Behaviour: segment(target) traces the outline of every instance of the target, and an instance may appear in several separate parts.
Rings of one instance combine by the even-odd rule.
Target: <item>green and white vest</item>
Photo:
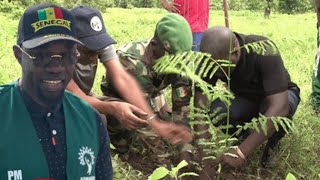
[[[22,180],[49,179],[48,164],[32,122],[23,100],[15,84],[9,84],[0,86],[0,170],[0,180]],[[72,180],[95,179],[95,172],[96,158],[98,154],[99,146],[99,134],[94,111],[90,106],[77,97],[66,91],[64,94],[63,103],[66,130],[67,158],[66,169],[67,179]]]

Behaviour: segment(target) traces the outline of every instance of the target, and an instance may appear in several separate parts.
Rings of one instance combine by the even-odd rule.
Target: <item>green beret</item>
[[[164,46],[167,51],[171,54],[174,54],[179,52],[190,51],[192,48],[192,33],[189,25],[185,18],[177,14],[173,13],[170,13],[165,16],[157,23],[155,32],[161,42]]]

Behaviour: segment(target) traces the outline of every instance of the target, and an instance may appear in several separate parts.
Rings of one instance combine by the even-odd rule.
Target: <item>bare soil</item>
[[[220,173],[217,173],[218,169],[217,164],[213,164],[208,168],[207,172],[198,170],[194,167],[188,166],[181,170],[184,172],[194,172],[200,175],[199,177],[185,176],[182,180],[217,180],[215,179],[224,180],[270,180],[274,180],[281,179],[275,177],[271,170],[262,168],[252,169],[245,168],[241,169],[222,169]],[[147,179],[150,174],[158,167],[154,161],[152,161],[150,157],[146,157],[140,154],[136,154],[130,153],[132,154],[126,154],[120,156],[122,160],[127,162],[135,169],[139,170],[145,175],[144,179]],[[166,180],[170,180],[169,176]]]

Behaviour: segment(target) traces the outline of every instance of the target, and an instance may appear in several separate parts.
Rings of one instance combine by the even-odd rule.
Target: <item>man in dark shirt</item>
[[[216,26],[218,27],[209,28],[205,33],[200,47],[200,51],[209,53],[213,59],[229,60],[236,66],[231,68],[230,79],[230,89],[234,94],[235,98],[231,101],[230,110],[230,123],[235,127],[251,121],[253,117],[258,117],[260,113],[267,117],[285,117],[292,118],[300,101],[299,93],[299,89],[296,84],[291,81],[288,73],[283,64],[281,56],[273,42],[263,36],[253,35],[245,35],[230,31],[228,28]],[[224,155],[221,158],[223,164],[227,164],[233,167],[241,167],[245,163],[246,157],[250,155],[254,150],[266,140],[268,141],[262,157],[262,166],[270,166],[269,150],[273,150],[278,146],[278,142],[285,134],[283,130],[276,132],[272,122],[268,119],[267,124],[267,135],[254,131],[249,134],[239,146],[230,151],[240,157],[236,158]],[[218,70],[212,78],[204,78],[208,83],[215,85],[218,79],[228,82],[222,70]],[[211,103],[210,111],[214,111],[218,107],[222,108],[221,113],[227,113],[227,108],[221,100],[216,100]],[[196,95],[196,102],[206,102],[206,97],[201,91],[197,90]],[[263,46],[260,52],[247,45],[262,42],[259,46]],[[227,118],[225,117],[215,125],[227,125]],[[231,128],[228,133],[233,133],[237,129]],[[228,72],[226,67],[223,71]]]
[[[112,179],[112,168],[109,150],[109,142],[108,135],[101,122],[100,115],[85,102],[65,90],[72,76],[78,56],[77,45],[82,43],[75,38],[74,18],[69,11],[61,7],[47,3],[43,3],[28,8],[21,17],[18,29],[17,45],[13,47],[14,54],[22,68],[22,77],[15,83],[0,86],[1,123],[5,126],[0,126],[0,135],[7,138],[0,144],[0,179],[52,179],[56,180],[73,179],[98,179],[103,180]]]

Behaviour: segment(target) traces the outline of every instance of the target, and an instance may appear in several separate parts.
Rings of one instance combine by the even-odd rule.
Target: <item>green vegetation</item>
[[[193,85],[199,87],[208,98],[210,102],[219,99],[229,107],[231,104],[230,100],[234,98],[228,89],[230,89],[230,67],[235,66],[227,60],[212,59],[210,55],[205,53],[191,51],[175,55],[165,56],[159,59],[153,67],[158,73],[175,74],[182,75],[188,77],[194,82]],[[190,163],[194,165],[193,169],[203,170],[203,162],[209,159],[215,160],[223,154],[233,157],[238,157],[237,155],[229,153],[224,153],[229,149],[234,148],[235,143],[239,140],[235,137],[248,129],[263,133],[267,136],[267,124],[268,118],[260,114],[260,116],[243,125],[236,125],[237,131],[230,135],[227,135],[229,130],[232,126],[229,122],[230,114],[226,113],[218,114],[220,108],[215,109],[213,113],[208,114],[209,108],[202,105],[202,108],[195,108],[194,103],[190,103],[189,124],[194,130],[196,125],[207,125],[208,129],[203,129],[200,131],[194,131],[195,136],[201,136],[208,132],[211,134],[211,138],[204,138],[196,139],[194,147],[200,147],[206,154],[202,157],[194,158]],[[279,52],[274,43],[269,40],[253,42],[240,47],[244,49],[248,52],[254,52],[261,55],[271,55],[278,54]],[[281,117],[272,117],[271,120],[276,130],[279,131],[279,127],[283,128],[286,133],[294,133],[295,129],[292,123],[292,120]],[[228,81],[225,83],[220,82],[214,87],[201,79],[204,78],[212,78],[219,68],[221,70]],[[217,127],[213,125],[218,123],[223,117],[227,117],[227,124]],[[222,129],[226,130],[226,133],[221,132]],[[221,67],[228,68],[225,72],[225,70]],[[215,161],[211,161],[212,165]],[[194,154],[197,154],[195,150]],[[203,174],[200,171],[199,174]]]
[[[281,149],[277,166],[269,171],[271,174],[268,179],[285,179],[289,172],[299,179],[320,179],[320,161],[317,154],[320,153],[320,127],[319,118],[313,112],[309,103],[309,97],[311,89],[311,79],[316,49],[316,17],[315,12],[296,15],[276,14],[271,14],[270,19],[264,19],[262,10],[258,12],[244,11],[230,11],[229,17],[231,28],[236,31],[247,34],[251,33],[265,35],[275,42],[280,51],[285,64],[294,82],[298,84],[301,89],[301,96],[302,100],[293,121],[296,131],[288,135],[282,140]],[[112,8],[105,11],[104,18],[109,34],[113,36],[118,42],[117,46],[132,40],[144,39],[152,36],[155,24],[165,12],[163,9],[124,9]],[[0,13],[0,20],[2,24],[0,28],[0,84],[8,83],[17,79],[20,75],[20,68],[12,53],[12,45],[15,44],[18,20],[13,18],[13,13]],[[114,155],[113,159],[115,175],[115,179],[144,179],[140,173],[134,170],[119,160],[118,156]],[[241,172],[249,179],[259,179],[263,173],[262,169],[259,165],[261,150],[258,150],[255,154],[249,157],[249,165]],[[210,26],[215,25],[224,25],[223,11],[211,11],[210,18]],[[98,75],[95,83],[94,90],[95,94],[100,94],[99,85],[103,72],[103,68],[100,64]]]
[[[313,10],[314,5],[313,0],[228,0],[230,10],[249,10],[254,11],[263,10],[267,5],[274,11],[291,14],[302,13]],[[47,0],[47,2],[51,2],[57,4],[59,4],[65,7],[70,8],[80,4],[92,6],[97,8],[103,12],[105,12],[107,8],[115,7],[131,9],[135,7],[142,8],[157,8],[161,7],[159,0],[93,0]],[[28,6],[42,2],[42,0],[0,0],[0,12],[9,12],[13,17],[17,18],[24,8]],[[219,10],[223,9],[223,0],[210,0],[211,9],[215,10]],[[172,1],[174,0],[167,0]]]
[[[184,160],[180,162],[176,167],[172,167],[171,170],[168,170],[168,169],[164,167],[160,167],[155,170],[149,177],[148,180],[158,180],[162,179],[167,176],[169,176],[173,179],[175,179],[177,180],[185,176],[199,176],[196,174],[191,172],[187,173],[183,173],[179,175],[179,170],[183,169],[182,168],[187,166],[189,164]]]

